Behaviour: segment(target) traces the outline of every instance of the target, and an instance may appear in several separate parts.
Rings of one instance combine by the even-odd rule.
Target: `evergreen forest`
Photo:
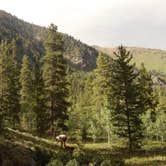
[[[138,60],[131,49],[122,45],[115,48],[112,52],[112,56],[106,51],[83,43],[66,34],[60,33],[56,25],[50,24],[47,28],[34,25],[21,20],[3,11],[0,11],[0,166],[110,166],[130,166],[134,165],[139,166],[162,166],[166,165],[166,71],[155,68],[149,67],[147,61],[136,61]],[[57,139],[57,135],[65,135],[67,139],[63,147]]]

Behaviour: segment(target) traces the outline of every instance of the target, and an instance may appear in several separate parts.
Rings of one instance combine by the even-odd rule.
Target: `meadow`
[[[129,153],[123,141],[118,142],[115,141],[109,144],[107,143],[68,143],[67,141],[67,145],[71,147],[71,146],[75,148],[73,152],[67,150],[62,148],[54,139],[50,139],[42,138],[23,132],[22,132],[8,128],[7,127],[5,137],[0,139],[0,146],[1,148],[0,153],[5,152],[9,157],[5,159],[9,161],[7,163],[14,162],[19,163],[20,159],[26,162],[29,162],[33,160],[40,166],[45,165],[49,163],[49,161],[56,160],[60,160],[64,165],[70,160],[74,159],[78,162],[80,166],[84,165],[91,166],[107,166],[105,165],[116,166],[165,166],[166,164],[166,142],[150,141],[144,141],[144,144],[141,150],[136,150],[131,153]],[[3,150],[4,149],[8,149],[7,151]],[[19,164],[23,166],[23,163]]]

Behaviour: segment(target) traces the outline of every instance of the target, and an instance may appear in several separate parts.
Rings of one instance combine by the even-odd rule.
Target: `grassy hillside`
[[[148,70],[157,70],[155,71],[166,73],[166,51],[157,49],[140,48],[138,47],[128,47],[128,51],[129,49],[133,55],[133,60],[136,64],[139,67],[142,62],[143,62]],[[115,56],[113,54],[114,51],[116,51],[116,48],[105,48],[97,46],[95,46],[95,48],[111,56],[111,57]]]
[[[0,41],[5,40],[12,40],[13,38],[17,39],[17,43],[19,47],[19,53],[20,59],[25,54],[27,54],[30,58],[33,63],[34,57],[34,56],[39,54],[42,55],[44,54],[44,40],[47,34],[47,28],[45,27],[38,26],[24,21],[19,19],[16,17],[4,11],[0,10]],[[88,71],[94,69],[96,66],[96,59],[98,55],[98,51],[97,50],[66,34],[62,34],[64,41],[64,55],[68,62],[71,66],[81,70]]]
[[[111,144],[103,143],[92,143],[79,145],[73,144],[69,145],[75,147],[75,150],[72,152],[61,148],[54,140],[46,139],[34,136],[33,135],[8,128],[6,128],[5,135],[5,139],[0,137],[0,165],[15,166],[15,165],[20,166],[25,166],[29,165],[34,166],[44,166],[51,160],[55,160],[57,159],[62,161],[65,166],[68,161],[74,158],[79,161],[79,165],[90,165],[98,166],[103,165],[100,163],[108,163],[105,165],[120,166],[161,166],[165,166],[166,162],[166,144],[153,141],[148,142],[144,142],[144,146],[143,146],[142,150],[133,151],[133,152],[130,156],[125,146],[124,142],[112,142]]]

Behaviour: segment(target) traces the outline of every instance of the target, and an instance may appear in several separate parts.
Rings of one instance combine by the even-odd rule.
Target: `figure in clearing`
[[[61,135],[56,136],[56,141],[61,143],[61,147],[65,147],[64,148],[66,147],[66,143],[67,137],[65,134],[61,134]]]

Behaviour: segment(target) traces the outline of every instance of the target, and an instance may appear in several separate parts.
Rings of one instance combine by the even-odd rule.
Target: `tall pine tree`
[[[14,127],[18,126],[19,122],[20,105],[19,102],[19,70],[17,58],[17,50],[16,43],[13,39],[12,43],[3,42],[1,45],[0,65],[0,73],[1,79],[0,83],[1,99],[1,109],[4,109],[0,112],[4,112],[5,114],[5,119],[8,123],[9,124],[10,122],[10,126]]]
[[[97,69],[95,71],[95,78],[93,82],[94,100],[96,107],[97,110],[100,111],[108,104],[108,100],[110,97],[111,89],[110,84],[111,86],[111,62],[110,58],[106,55],[100,52],[97,61]]]
[[[9,94],[8,98],[9,106],[9,115],[11,119],[11,125],[14,127],[18,127],[20,122],[20,116],[19,118],[20,112],[20,89],[19,78],[20,70],[17,57],[18,56],[18,52],[17,45],[15,40],[14,39],[10,45],[10,47],[11,51],[9,56],[10,60],[8,68],[9,66],[9,68],[8,91]]]
[[[36,56],[34,70],[34,82],[33,80],[34,86],[34,107],[33,109],[36,115],[36,133],[40,136],[41,136],[45,135],[48,128],[48,112],[46,106],[45,94],[44,87],[44,82],[42,76],[42,72],[40,58],[39,56]]]
[[[97,133],[101,135],[103,132],[104,130],[104,135],[106,132],[107,136],[108,142],[110,142],[110,108],[109,101],[111,93],[111,59],[106,55],[100,52],[97,61],[97,68],[95,71],[95,78],[93,82],[93,93],[94,109],[95,111],[94,116],[96,116],[94,124],[100,124],[97,128],[101,127],[100,128],[100,132],[98,132]],[[96,121],[97,119],[97,123]],[[104,119],[106,120],[103,120]]]
[[[5,42],[3,41],[0,46],[0,126],[1,132],[4,124],[4,120],[7,114],[7,76],[6,78],[7,69],[6,65],[8,60],[7,58],[8,50],[8,46],[7,42]]]
[[[20,91],[20,96],[21,96],[20,100],[22,115],[22,127],[25,129],[31,130],[34,126],[34,119],[35,119],[33,111],[33,104],[34,106],[33,99],[33,84],[32,75],[32,71],[28,57],[25,55],[24,54],[22,61],[22,65],[20,75],[20,80],[19,78],[21,88]]]
[[[156,92],[156,90],[153,83],[151,74],[146,69],[143,63],[142,62],[141,67],[139,73],[138,81],[139,87],[139,96],[140,108],[143,112],[142,119],[144,126],[144,134],[145,136],[150,138],[156,134],[158,132],[154,130],[154,128],[156,129],[157,128],[153,126],[157,126],[155,122],[157,119],[158,115],[156,115],[156,110],[155,112],[157,105],[158,107],[159,100],[158,96]],[[159,115],[159,112],[158,113]]]
[[[138,103],[139,90],[136,81],[137,75],[138,75],[135,69],[135,65],[131,64],[132,56],[130,52],[126,50],[127,49],[122,46],[118,47],[118,51],[114,53],[116,57],[113,61],[112,72],[111,80],[112,84],[112,100],[113,116],[113,120],[114,120],[113,124],[116,130],[115,131],[120,137],[127,138],[128,142],[128,147],[130,151],[135,147],[139,146],[140,141],[141,143],[142,135],[142,123],[140,117],[142,113],[142,111]]]
[[[54,131],[55,129],[56,131],[57,132],[63,130],[63,131],[67,129],[66,126],[66,120],[68,119],[67,110],[68,105],[67,99],[68,93],[66,77],[66,63],[63,56],[63,43],[61,34],[57,32],[57,28],[55,25],[51,24],[48,29],[48,33],[47,38],[45,43],[46,53],[43,60],[44,65],[43,72],[43,76],[44,82],[47,98],[47,106],[50,112],[50,128],[52,132],[53,135]]]

